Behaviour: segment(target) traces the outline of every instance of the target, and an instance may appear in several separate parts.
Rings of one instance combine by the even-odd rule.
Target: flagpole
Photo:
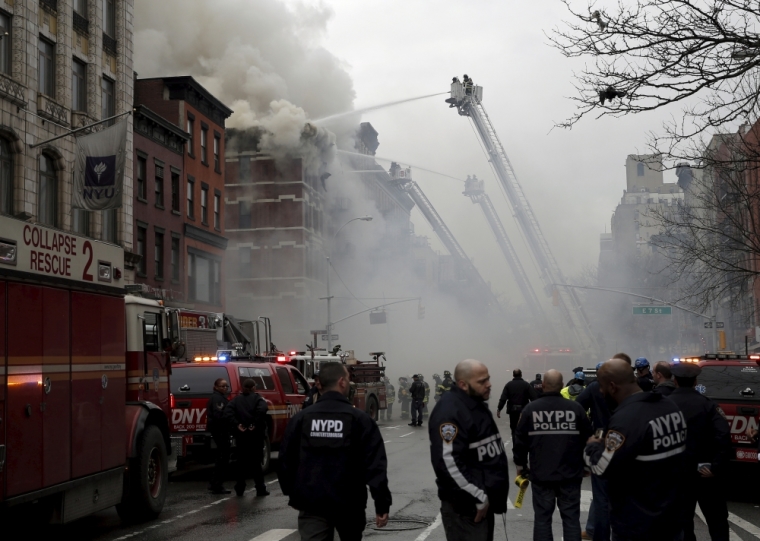
[[[37,147],[57,140],[68,136],[73,135],[81,131],[86,130],[94,126],[104,123],[108,122],[126,115],[132,114],[133,110],[130,110],[125,112],[85,126],[69,131],[63,134],[44,141],[29,145],[29,148],[33,149]]]

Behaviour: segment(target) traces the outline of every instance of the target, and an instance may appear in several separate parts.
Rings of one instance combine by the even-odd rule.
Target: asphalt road
[[[144,541],[174,540],[203,541],[295,541],[299,539],[297,532],[297,513],[289,507],[272,473],[267,476],[272,496],[257,499],[252,488],[243,497],[210,495],[206,489],[210,472],[207,466],[177,473],[172,476],[166,505],[160,518],[148,524],[125,526],[121,524],[114,510],[108,510],[64,526],[49,527],[33,532],[43,535],[35,538],[64,535],[67,539],[109,541],[135,540]],[[432,469],[429,462],[429,446],[426,427],[414,429],[399,420],[380,423],[389,459],[389,480],[394,502],[391,511],[391,520],[420,522],[391,523],[390,527],[415,527],[405,531],[382,531],[366,530],[365,539],[403,541],[443,541],[445,537],[439,518],[439,507]],[[729,503],[732,540],[760,540],[760,508],[752,501],[757,484],[748,482],[748,476],[737,476],[732,483],[733,488],[746,486],[744,500]],[[511,508],[507,515],[507,534],[512,541],[532,539],[533,516],[529,490],[522,509]],[[582,526],[584,526],[591,494],[589,481],[584,479],[582,497]],[[700,541],[709,541],[706,525],[696,519],[697,537]],[[510,452],[508,419],[501,418],[498,423]],[[560,518],[556,512],[554,518],[554,535],[556,540],[562,539]],[[497,516],[496,539],[505,539],[504,526]],[[513,485],[510,496],[512,502],[516,496],[516,489]],[[509,451],[511,472],[514,477],[514,468]],[[367,519],[374,518],[370,507]]]

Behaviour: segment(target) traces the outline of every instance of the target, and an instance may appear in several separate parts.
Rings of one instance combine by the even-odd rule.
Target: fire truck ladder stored
[[[471,199],[473,203],[479,204],[510,268],[535,323],[540,330],[541,336],[545,339],[547,344],[554,344],[558,343],[556,334],[543,308],[511,242],[504,226],[498,216],[490,198],[484,189],[484,182],[474,176],[466,180],[463,194]]]
[[[556,288],[554,284],[565,284],[565,279],[556,261],[542,232],[537,219],[524,193],[502,144],[482,104],[482,87],[469,84],[467,88],[456,78],[451,85],[451,97],[446,100],[450,107],[456,107],[459,115],[470,117],[486,149],[489,159],[512,207],[515,217],[538,267],[547,295],[556,294],[565,321],[575,337],[581,350],[595,355],[599,355],[599,347],[586,314],[576,293],[569,288],[562,287]]]
[[[391,180],[408,193],[456,262],[457,266],[462,270],[467,279],[483,297],[493,310],[503,315],[503,309],[488,285],[478,271],[430,201],[416,182],[411,179],[411,168],[402,169],[395,161],[391,166],[389,173]]]

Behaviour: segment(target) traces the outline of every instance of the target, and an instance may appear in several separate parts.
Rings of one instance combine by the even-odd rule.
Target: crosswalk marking
[[[590,507],[592,498],[592,491],[585,490],[581,490],[580,505],[580,512],[589,512]]]
[[[729,529],[729,541],[742,541],[741,539],[733,530]],[[699,506],[697,506],[695,510],[696,513],[703,523],[707,524],[704,516]]]
[[[298,530],[292,529],[272,529],[251,539],[250,541],[279,541],[290,535]]]
[[[729,513],[728,521],[741,528],[751,534],[756,538],[760,539],[760,528],[730,512]]]
[[[415,432],[412,432],[399,436],[401,438],[405,437],[414,433]]]
[[[442,519],[441,515],[439,512],[434,522],[429,525],[414,541],[425,541],[432,532],[436,528],[441,525]]]

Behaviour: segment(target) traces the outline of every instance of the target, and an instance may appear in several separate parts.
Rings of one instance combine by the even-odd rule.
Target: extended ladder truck
[[[457,265],[473,288],[476,295],[494,312],[503,315],[503,309],[489,286],[482,277],[477,269],[462,248],[448,227],[419,186],[412,178],[410,168],[403,168],[393,161],[389,171],[391,181],[397,184],[409,194],[441,241],[455,260]]]
[[[529,248],[538,266],[539,273],[547,296],[556,295],[563,318],[578,344],[580,350],[596,359],[600,353],[600,348],[591,328],[590,322],[577,295],[571,288],[561,287],[565,283],[565,279],[556,261],[542,232],[537,219],[521,187],[510,161],[482,104],[483,88],[479,86],[464,86],[456,77],[451,84],[451,96],[445,100],[452,108],[456,108],[459,115],[469,117],[472,121],[484,145],[493,168],[507,196],[517,222]]]

